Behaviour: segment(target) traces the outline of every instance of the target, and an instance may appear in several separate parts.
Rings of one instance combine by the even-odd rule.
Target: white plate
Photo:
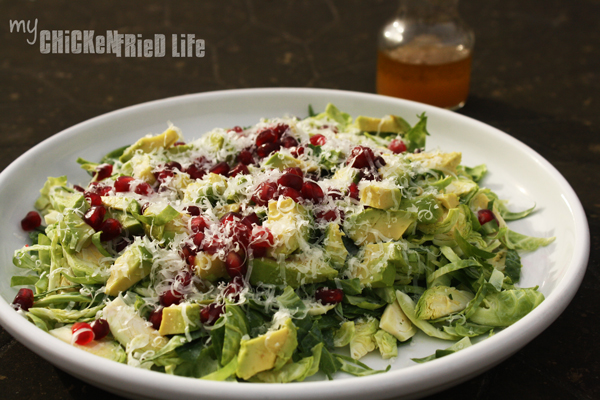
[[[206,93],[165,99],[123,109],[81,123],[46,140],[25,153],[0,174],[0,218],[5,227],[0,233],[0,296],[0,322],[17,340],[58,367],[83,380],[112,392],[128,397],[160,399],[239,399],[344,399],[415,398],[441,390],[479,374],[513,354],[545,329],[557,318],[574,296],[584,274],[589,253],[589,231],[583,209],[573,190],[555,168],[534,151],[515,139],[487,125],[449,111],[398,99],[354,92],[308,89],[253,89]],[[447,151],[462,151],[464,165],[488,164],[490,172],[482,184],[493,189],[515,209],[529,208],[535,202],[539,210],[529,218],[510,224],[515,231],[536,236],[557,236],[554,244],[523,257],[522,287],[539,286],[546,299],[539,307],[514,325],[471,347],[450,356],[424,364],[414,364],[409,358],[430,355],[435,349],[448,347],[450,343],[419,335],[413,345],[400,347],[399,356],[388,373],[359,378],[341,376],[337,380],[283,384],[264,384],[213,382],[173,376],[139,369],[112,362],[76,349],[43,332],[17,314],[9,305],[17,291],[9,286],[10,278],[19,269],[10,267],[13,251],[26,243],[26,237],[19,228],[19,221],[32,206],[47,176],[68,175],[70,182],[87,183],[87,176],[75,162],[77,156],[95,161],[112,149],[131,143],[145,134],[163,132],[169,120],[181,128],[186,138],[195,138],[215,127],[245,126],[255,124],[262,117],[274,117],[288,114],[305,117],[309,103],[316,110],[322,110],[329,101],[352,115],[382,116],[392,114],[404,116],[411,124],[417,121],[416,115],[425,111],[428,116],[428,149],[439,147]],[[388,365],[375,354],[364,359],[375,369]]]

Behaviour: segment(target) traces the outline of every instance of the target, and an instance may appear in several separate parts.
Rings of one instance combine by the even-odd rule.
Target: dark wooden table
[[[54,1],[0,1],[3,28],[0,32],[0,170],[41,140],[84,120],[129,105],[182,94],[243,87],[323,87],[369,92],[374,92],[376,31],[397,7],[397,1],[351,1],[347,0],[281,1],[235,0],[189,3],[136,1],[74,2]],[[510,359],[482,375],[430,398],[435,399],[600,399],[599,327],[600,195],[600,32],[598,28],[599,0],[492,0],[484,1],[464,0],[461,4],[462,15],[476,33],[471,95],[462,113],[497,127],[529,145],[557,167],[576,190],[587,212],[592,238],[591,258],[583,284],[570,306],[553,325]],[[91,30],[149,35],[193,34],[206,41],[205,58],[118,58],[111,54],[41,54],[39,46],[25,43],[32,35],[9,32],[9,20],[38,20],[38,29]],[[109,394],[67,375],[25,348],[0,328],[0,397],[7,399],[105,399]]]

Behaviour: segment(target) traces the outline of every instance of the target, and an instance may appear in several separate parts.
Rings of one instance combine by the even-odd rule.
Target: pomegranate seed
[[[202,232],[206,229],[208,228],[209,224],[206,218],[202,216],[198,216],[191,219],[191,228],[192,232]]]
[[[338,200],[342,198],[343,196],[341,192],[337,189],[329,189],[327,195],[334,200]]]
[[[224,223],[230,222],[241,221],[242,217],[240,213],[234,212],[228,212],[220,218],[220,221],[221,225],[226,224]]]
[[[303,172],[302,171],[299,167],[289,167],[284,170],[284,173],[287,173],[296,175],[303,178],[304,176]]]
[[[234,177],[238,175],[239,174],[246,175],[250,173],[246,165],[240,162],[230,171],[229,172],[229,177]]]
[[[235,276],[232,281],[230,281],[223,291],[223,296],[228,297],[234,295],[233,300],[237,302],[239,300],[239,296],[236,295],[241,292],[244,288],[244,282],[242,278],[238,276]]]
[[[362,146],[357,146],[352,149],[348,164],[352,167],[360,169],[370,167],[373,163],[374,158],[374,154],[372,150],[368,147]]]
[[[298,142],[294,137],[288,136],[284,136],[286,137],[282,138],[282,147],[290,149],[288,148],[290,148],[298,146]]]
[[[221,175],[227,176],[228,172],[229,174],[230,169],[229,165],[225,162],[220,162],[209,169],[209,172]]]
[[[319,146],[324,145],[327,141],[326,137],[324,135],[320,134],[316,134],[310,138],[310,142],[312,145]]]
[[[493,220],[496,220],[496,218],[492,211],[487,209],[482,209],[477,212],[477,214],[478,220],[481,226]]]
[[[175,279],[177,283],[184,287],[188,286],[191,284],[193,277],[193,273],[189,270],[185,269],[187,270],[180,271],[176,277]]]
[[[191,246],[186,244],[182,247],[181,251],[181,255],[182,257],[189,265],[193,265],[195,260],[195,256],[198,252],[196,250],[191,248]]]
[[[272,128],[275,132],[276,133],[278,138],[281,138],[283,134],[287,132],[289,130],[289,126],[286,124],[278,124],[278,125],[273,128]]]
[[[21,288],[18,292],[14,299],[12,303],[16,308],[20,308],[25,311],[27,311],[33,306],[34,302],[34,295],[32,290],[27,288]]]
[[[100,238],[101,241],[109,241],[117,237],[121,234],[122,230],[122,226],[118,220],[112,218],[108,218],[102,223],[99,230],[102,231]]]
[[[387,165],[387,164],[383,157],[381,156],[377,156],[374,161],[375,167],[379,168],[384,166]]]
[[[74,185],[73,187],[76,191],[81,192],[85,192],[85,189],[79,185]]]
[[[172,171],[168,170],[162,170],[160,171],[154,173],[155,178],[161,183],[164,183],[168,178],[172,178],[174,175],[174,173]]]
[[[178,141],[174,143],[173,146],[179,146],[186,145],[186,143],[181,141]]]
[[[224,305],[219,305],[215,303],[212,303],[200,310],[200,319],[203,324],[210,325],[212,326],[219,318],[224,312]]]
[[[356,183],[352,183],[349,187],[349,195],[352,199],[359,200],[359,192],[360,194],[358,187]]]
[[[388,146],[388,147],[393,153],[398,154],[405,152],[407,149],[407,147],[403,141],[399,139],[393,139]]]
[[[260,225],[260,220],[256,213],[252,213],[242,218],[241,222],[248,226],[248,227],[252,228],[253,225]]]
[[[196,247],[200,249],[203,241],[204,241],[205,236],[203,232],[198,232],[194,234],[193,238],[193,242]]]
[[[118,192],[127,192],[130,190],[130,186],[131,182],[135,179],[132,177],[126,176],[122,176],[118,178],[117,178],[114,184],[115,191]]]
[[[119,253],[125,249],[126,248],[127,248],[130,243],[127,239],[123,238],[122,238],[116,243],[115,248],[118,253]]]
[[[144,182],[142,182],[136,186],[134,192],[140,195],[144,195],[145,196],[153,192],[153,190],[148,183]]]
[[[302,190],[303,182],[303,177],[296,174],[290,173],[285,173],[278,179],[277,183],[282,186],[294,189],[298,191]]]
[[[364,168],[358,173],[359,180],[376,181],[381,181],[381,178],[379,174],[376,169],[372,168]]]
[[[206,170],[196,164],[192,164],[186,168],[185,171],[192,179],[202,179],[206,174]]]
[[[338,215],[335,210],[327,210],[329,211],[325,211],[317,212],[315,215],[317,219],[324,221],[329,222],[333,221],[337,219]]]
[[[160,304],[165,307],[168,307],[175,304],[176,305],[180,303],[182,299],[183,295],[179,292],[172,289],[170,290],[166,290],[168,291],[162,293],[159,297]]]
[[[183,209],[187,212],[187,213],[193,216],[199,216],[200,214],[200,208],[197,206],[188,206]]]
[[[315,295],[316,300],[321,301],[322,304],[336,304],[340,303],[343,299],[344,294],[342,289],[335,289],[321,288],[316,290]]]
[[[84,214],[83,219],[85,222],[97,231],[101,230],[102,223],[104,219],[106,213],[106,209],[102,206],[93,206]]]
[[[245,263],[245,258],[243,254],[239,254],[239,252],[230,251],[227,256],[225,262],[226,270],[230,277],[234,277],[239,276],[243,277],[247,271],[247,267]]]
[[[303,146],[298,146],[295,148],[290,148],[290,152],[293,157],[297,158],[305,153],[305,147]]]
[[[285,197],[288,197],[292,199],[297,203],[301,203],[304,200],[301,192],[295,189],[287,187],[286,187],[281,191],[281,195]]]
[[[140,210],[142,215],[143,215],[150,205],[150,203],[149,202],[145,202],[141,207],[141,209]]]
[[[276,132],[273,130],[268,128],[259,133],[256,139],[256,146],[260,147],[261,146],[265,144],[270,143],[275,144],[278,140],[278,136]]]
[[[246,225],[239,220],[234,221],[226,221],[224,225],[222,226],[222,230],[231,237],[232,244],[238,244],[245,249],[248,247],[250,240],[251,228]]]
[[[175,170],[183,171],[183,169],[180,163],[175,161],[169,161],[171,162],[167,162],[164,166],[165,169],[170,171]]]
[[[105,319],[97,319],[90,324],[90,326],[94,334],[94,340],[99,340],[107,336],[107,335],[110,331],[109,324]]]
[[[91,206],[100,206],[102,205],[102,201],[101,196],[95,193],[88,192],[84,192],[84,196],[90,205]]]
[[[265,256],[267,251],[267,248],[263,247],[257,247],[252,249],[252,254],[253,258],[260,258]]]
[[[101,164],[103,165],[99,165],[96,169],[97,171],[95,176],[95,180],[97,181],[101,181],[111,176],[113,171],[113,165],[109,164]]]
[[[235,132],[238,133],[242,133],[243,131],[243,129],[239,126],[235,126],[231,129]]]
[[[321,188],[317,183],[310,181],[305,181],[302,187],[302,194],[304,198],[309,200],[315,203],[319,203],[323,200],[324,196],[323,190]]]
[[[280,149],[280,145],[276,143],[266,143],[261,146],[256,150],[256,154],[261,158],[267,157],[268,156],[272,153],[277,151]]]
[[[31,211],[26,214],[25,218],[21,220],[21,225],[22,229],[26,231],[30,231],[34,230],[40,226],[42,222],[41,217],[38,212],[34,211]]]
[[[152,325],[154,329],[158,330],[160,327],[162,320],[163,309],[162,307],[153,311],[150,315],[148,320]]]
[[[203,250],[210,255],[213,255],[225,247],[224,243],[219,239],[215,237],[211,237],[207,244],[203,246]]]
[[[276,183],[272,182],[262,182],[258,187],[255,193],[252,197],[252,199],[257,205],[262,206],[267,205],[269,200],[273,199],[274,196],[278,188]]]
[[[72,338],[72,342],[80,345],[86,345],[90,343],[94,338],[94,333],[91,327],[88,323],[84,322],[75,322],[71,328],[73,336]]]
[[[90,187],[89,187],[87,192],[99,195],[100,196],[104,196],[108,194],[111,190],[111,186],[100,185],[96,182],[92,182]]]
[[[249,165],[254,163],[254,159],[252,153],[248,150],[243,150],[239,153],[238,158],[239,162],[240,162],[245,165]]]
[[[271,231],[265,227],[257,226],[253,228],[251,238],[251,249],[264,248],[271,248],[274,244],[274,237]]]

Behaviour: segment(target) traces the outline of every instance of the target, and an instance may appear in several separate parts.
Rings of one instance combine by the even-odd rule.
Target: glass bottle
[[[461,19],[458,13],[458,0],[401,0],[399,9],[394,18],[386,23],[379,34],[377,77],[377,92],[380,94],[413,100],[445,108],[456,110],[464,105],[468,95],[470,79],[472,51],[474,43],[474,35]]]

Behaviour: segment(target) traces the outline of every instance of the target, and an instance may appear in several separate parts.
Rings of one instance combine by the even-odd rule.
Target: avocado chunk
[[[289,255],[299,248],[300,244],[308,240],[310,233],[311,220],[308,213],[304,207],[290,198],[285,198],[279,201],[269,201],[268,208],[268,220],[264,222],[264,226],[270,229],[275,239],[275,245],[268,250],[268,255],[276,259],[280,255]]]
[[[144,210],[144,216],[138,216],[137,219],[142,221],[145,233],[154,239],[161,241],[165,240],[167,242],[173,239],[175,235],[187,232],[187,225],[183,215],[169,205],[167,207],[161,208],[164,206],[157,204],[153,204]]]
[[[302,168],[302,161],[290,155],[285,154],[280,152],[276,152],[269,157],[265,162],[264,165],[269,167],[276,168],[282,170],[286,168],[293,167],[298,167]]]
[[[400,239],[406,230],[417,220],[414,214],[404,211],[381,210],[373,208],[369,208],[359,213],[352,215],[345,219],[344,227],[350,238],[357,244],[368,243],[374,243],[391,239],[396,240]]]
[[[395,133],[400,134],[408,132],[410,129],[410,125],[402,118],[397,116],[389,115],[383,118],[375,118],[363,116],[358,116],[354,123],[358,129],[364,132],[372,132]]]
[[[138,315],[133,306],[127,305],[120,295],[102,309],[103,318],[107,320],[112,336],[125,348],[142,352],[150,350],[157,351],[164,347],[168,341],[143,318]]]
[[[98,341],[94,340],[88,344],[84,345],[80,345],[72,342],[72,330],[71,332],[72,325],[68,325],[62,327],[50,330],[48,333],[66,343],[70,344],[75,347],[88,352],[107,359],[118,362],[122,362],[126,361],[127,355],[122,346],[118,343],[108,338],[104,338]]]
[[[379,327],[393,336],[402,342],[403,342],[409,339],[417,333],[417,329],[410,321],[406,315],[405,315],[397,301],[393,301],[395,302],[388,304],[381,318]]]
[[[466,308],[467,304],[473,299],[474,295],[470,292],[458,290],[452,287],[442,286],[435,286],[426,290],[422,295],[417,303],[415,310],[416,317],[423,320],[432,320],[446,316],[461,311]]]
[[[250,283],[254,285],[260,282],[267,284],[281,285],[296,288],[303,284],[317,283],[332,279],[337,276],[338,272],[334,269],[324,260],[322,255],[317,257],[308,257],[303,254],[290,257],[281,263],[266,257],[254,259],[250,279]]]
[[[163,309],[162,318],[158,334],[163,335],[183,334],[200,329],[201,325],[200,320],[200,306],[197,304],[184,304],[172,305]]]
[[[411,153],[406,154],[406,158],[413,162],[420,162],[424,168],[439,170],[447,174],[453,175],[457,175],[457,168],[461,161],[462,155],[460,152],[453,152],[445,153],[438,151],[431,151],[433,152]]]
[[[152,265],[152,254],[138,242],[129,246],[122,255],[118,257],[110,268],[110,276],[106,284],[105,293],[110,296],[116,296],[121,292],[128,289],[142,279],[149,275]]]
[[[113,196],[102,196],[101,199],[102,203],[105,207],[117,210],[126,212],[132,214],[140,214],[140,206],[138,202],[134,198]]]
[[[330,261],[333,265],[339,268],[343,266],[349,254],[343,242],[342,237],[345,235],[337,223],[329,223],[326,229],[323,245],[324,250]]]
[[[379,182],[371,182],[365,181],[365,184],[359,185],[360,202],[365,205],[371,207],[384,210],[391,209],[398,209],[402,198],[402,194],[399,188],[392,184]]]
[[[225,262],[215,255],[210,255],[205,252],[199,252],[196,256],[194,262],[194,268],[196,275],[211,282],[213,282],[221,278],[228,278],[229,276],[226,269]]]
[[[283,367],[291,357],[298,344],[296,328],[289,317],[278,330],[272,331],[249,340],[242,340],[238,357],[238,362],[236,374],[239,378],[247,380],[259,372]]]
[[[137,179],[143,180],[151,185],[155,183],[156,179],[153,173],[153,168],[151,164],[151,159],[149,155],[145,154],[132,158],[124,164],[121,168],[121,173],[128,175]]]
[[[141,235],[144,231],[143,225],[134,217],[130,215],[125,212],[114,209],[110,209],[107,213],[107,218],[111,218],[116,219],[120,223],[123,230],[130,236],[137,235]]]
[[[140,139],[135,143],[126,149],[120,157],[119,160],[124,163],[130,160],[139,149],[143,153],[149,153],[159,148],[167,148],[171,146],[180,139],[180,134],[172,128],[169,128],[161,134],[154,136],[147,136]]]

